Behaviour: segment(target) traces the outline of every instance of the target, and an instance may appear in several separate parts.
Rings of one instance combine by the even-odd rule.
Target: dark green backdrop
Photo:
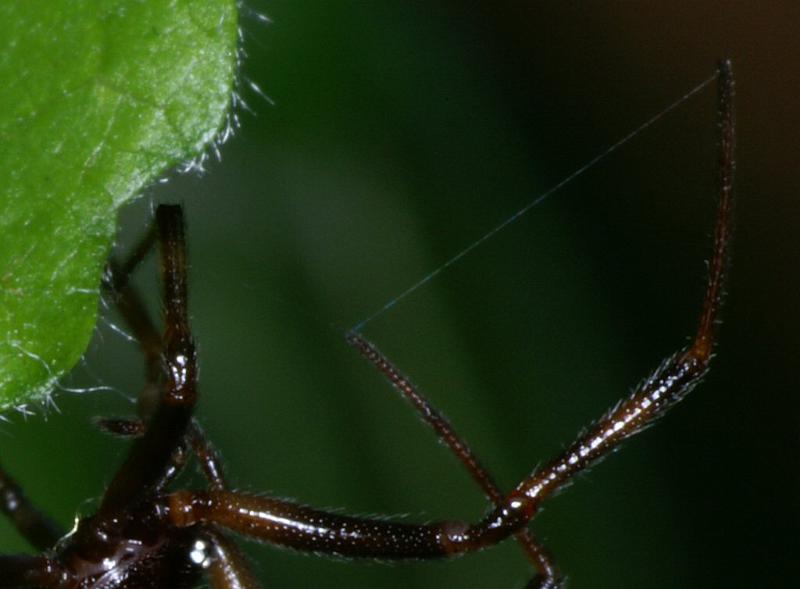
[[[191,245],[192,311],[201,354],[201,419],[226,458],[231,479],[240,487],[355,513],[408,514],[409,519],[478,518],[486,505],[466,475],[415,416],[343,342],[341,333],[713,72],[717,57],[733,57],[739,85],[738,223],[732,280],[718,360],[705,384],[673,413],[549,503],[535,525],[571,578],[570,588],[790,587],[794,582],[798,528],[797,244],[798,204],[796,169],[798,119],[797,6],[792,2],[613,3],[513,2],[250,1],[246,4],[274,19],[269,27],[245,12],[242,96],[254,113],[238,108],[242,128],[204,175],[176,177],[150,194],[186,205]],[[701,295],[714,207],[713,92],[706,91],[365,329],[444,411],[509,488],[632,387],[691,334]],[[65,523],[92,509],[125,450],[125,443],[100,436],[87,422],[91,415],[132,412],[116,394],[57,395],[61,412],[0,425],[2,458],[35,498]],[[266,588],[393,587],[522,588],[529,569],[514,544],[449,563],[386,565],[340,562],[247,545]],[[136,350],[104,325],[69,387],[108,385],[134,396],[141,374]],[[143,201],[123,214],[123,244],[142,232],[150,205]],[[25,545],[2,523],[0,531],[3,552],[22,550]],[[156,302],[153,265],[143,268],[141,284]],[[272,107],[249,88],[256,82],[277,104]]]

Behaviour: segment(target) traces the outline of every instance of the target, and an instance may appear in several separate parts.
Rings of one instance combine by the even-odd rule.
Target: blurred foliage
[[[717,58],[730,55],[738,74],[740,136],[736,249],[718,357],[707,380],[680,407],[549,503],[533,524],[569,575],[571,589],[791,586],[798,517],[796,360],[797,334],[798,201],[792,180],[796,83],[796,6],[705,3],[696,5],[538,2],[387,2],[266,0],[247,4],[273,18],[270,27],[244,9],[244,66],[241,95],[255,114],[241,110],[242,128],[207,175],[173,177],[153,199],[186,202],[192,266],[191,306],[201,357],[201,417],[239,487],[357,513],[409,514],[408,519],[478,518],[486,504],[467,476],[407,407],[342,341],[341,333],[712,73]],[[367,327],[365,331],[443,410],[507,489],[549,457],[685,341],[698,314],[714,208],[714,98],[711,90],[696,98]],[[62,414],[4,426],[3,459],[35,498],[65,522],[90,509],[125,451],[125,442],[107,443],[85,420],[90,415],[131,413],[130,404],[106,394],[59,397]],[[266,587],[522,588],[530,571],[513,542],[497,548],[446,563],[365,564],[302,556],[249,543],[248,550]],[[140,356],[105,324],[98,332],[84,366],[72,377],[71,386],[109,385],[133,397],[141,381]],[[150,208],[144,203],[123,213],[122,251],[147,227]],[[153,263],[136,274],[156,313],[159,307]],[[277,103],[273,108],[248,87],[251,80]],[[25,548],[9,531],[4,551]],[[74,449],[44,462],[54,446]]]

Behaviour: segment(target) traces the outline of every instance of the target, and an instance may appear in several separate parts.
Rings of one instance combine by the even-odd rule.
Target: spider
[[[191,588],[205,575],[212,589],[253,589],[259,586],[231,534],[303,551],[344,557],[389,560],[445,558],[480,550],[514,536],[537,571],[528,589],[557,589],[564,586],[564,576],[528,526],[544,500],[627,439],[649,425],[690,392],[706,374],[712,355],[731,238],[735,132],[733,117],[734,84],[730,61],[722,61],[718,67],[719,201],[707,287],[695,337],[688,346],[663,361],[628,397],[615,405],[561,454],[504,494],[473,452],[425,397],[376,347],[357,332],[347,333],[347,341],[383,374],[463,464],[492,505],[487,514],[475,523],[448,521],[418,524],[343,515],[311,508],[292,501],[233,491],[226,482],[221,461],[195,418],[194,409],[198,397],[196,355],[188,319],[184,222],[180,205],[160,205],[156,212],[154,225],[124,263],[110,262],[103,280],[142,347],[146,369],[146,384],[138,402],[139,419],[107,418],[97,421],[102,430],[132,439],[128,455],[106,489],[96,513],[80,520],[68,535],[32,505],[14,479],[0,468],[0,507],[41,555],[0,555],[0,587],[40,587],[48,589],[130,589],[144,587]],[[164,332],[160,336],[128,278],[157,240],[159,244],[163,286]],[[201,489],[171,489],[191,455],[197,459],[207,484]]]

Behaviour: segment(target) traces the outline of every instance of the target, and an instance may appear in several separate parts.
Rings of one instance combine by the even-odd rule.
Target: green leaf
[[[235,73],[237,33],[236,1],[154,0],[29,0],[0,3],[0,232],[0,410],[39,399],[50,393],[57,379],[78,361],[90,338],[96,318],[101,271],[114,235],[116,211],[168,168],[200,154],[225,124]]]

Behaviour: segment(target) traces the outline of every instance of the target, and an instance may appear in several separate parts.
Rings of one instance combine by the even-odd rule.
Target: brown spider
[[[229,533],[303,551],[347,557],[388,560],[445,558],[486,548],[514,536],[538,571],[528,588],[549,589],[563,587],[563,579],[548,553],[527,527],[546,498],[682,399],[704,377],[713,353],[715,326],[722,298],[730,238],[734,160],[733,79],[729,60],[719,65],[719,204],[707,288],[697,331],[690,345],[667,359],[626,398],[617,404],[561,454],[504,494],[465,443],[413,385],[375,347],[356,332],[349,333],[346,340],[383,373],[462,462],[494,507],[476,524],[453,521],[417,524],[348,516],[322,511],[284,500],[232,491],[226,484],[219,459],[192,415],[197,398],[196,357],[188,320],[184,228],[180,206],[159,206],[155,224],[125,264],[110,263],[104,282],[114,294],[122,314],[141,343],[147,369],[147,383],[139,401],[140,419],[103,419],[99,426],[112,433],[134,438],[129,454],[106,490],[97,513],[81,520],[68,535],[31,505],[12,478],[0,469],[1,507],[41,556],[0,556],[0,587],[42,587],[48,589],[125,589],[151,587],[192,588],[204,573],[213,589],[245,589],[259,586]],[[157,240],[160,244],[165,330],[160,337],[127,278]],[[205,489],[170,491],[170,486],[192,453],[198,460],[208,483]]]

